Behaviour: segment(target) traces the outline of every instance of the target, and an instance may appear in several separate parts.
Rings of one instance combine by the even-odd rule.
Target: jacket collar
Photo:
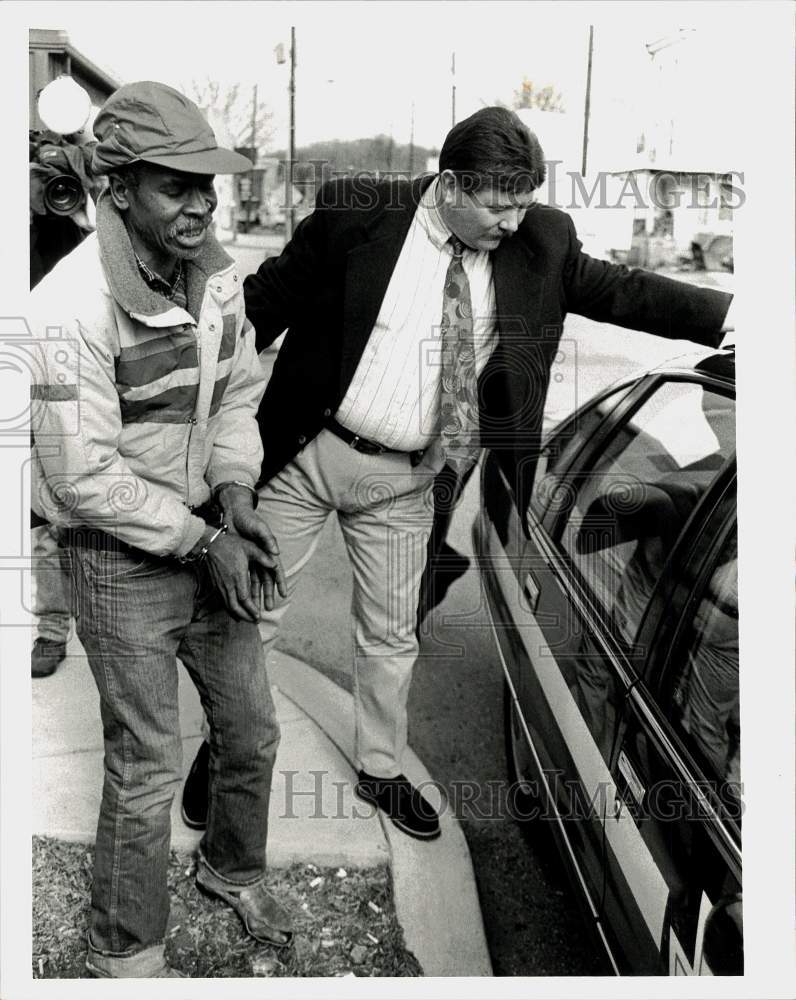
[[[386,190],[387,197],[383,199],[379,208],[363,227],[367,238],[372,241],[384,238],[400,239],[399,249],[409,228],[423,193],[434,180],[434,176],[426,175],[407,183],[401,180],[393,182]]]
[[[118,304],[135,319],[154,328],[196,323],[208,278],[233,264],[232,258],[224,251],[213,234],[209,232],[197,258],[185,263],[186,288],[188,300],[187,312],[147,286],[139,272],[130,238],[121,215],[107,190],[100,196],[97,206],[97,233],[102,263],[111,294]]]

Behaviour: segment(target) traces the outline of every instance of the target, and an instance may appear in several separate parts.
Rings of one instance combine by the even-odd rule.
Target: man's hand
[[[272,562],[272,572],[263,572],[261,566],[252,565],[250,574],[252,594],[258,606],[261,600],[266,610],[271,610],[275,602],[274,590],[283,598],[287,596],[286,582],[279,555],[279,549],[277,541],[265,523],[255,512],[253,506],[253,493],[248,489],[233,483],[221,488],[218,498],[224,512],[224,518],[229,527],[230,533],[253,542]]]
[[[278,559],[264,552],[253,542],[239,536],[225,534],[218,537],[209,547],[205,558],[212,581],[220,593],[225,605],[235,619],[257,623],[260,619],[260,599],[263,592],[265,607],[270,610],[273,606],[273,585],[275,579],[284,586],[281,566]],[[285,596],[281,586],[280,593]]]

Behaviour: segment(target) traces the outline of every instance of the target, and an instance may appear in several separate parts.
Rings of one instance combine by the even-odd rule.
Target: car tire
[[[509,783],[508,803],[512,817],[520,823],[529,823],[540,814],[542,798],[531,755],[510,686],[504,678],[503,697],[505,750]]]

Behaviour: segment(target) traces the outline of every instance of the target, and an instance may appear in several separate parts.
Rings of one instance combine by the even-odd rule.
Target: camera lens
[[[44,204],[48,211],[55,215],[62,216],[68,216],[73,214],[82,206],[84,199],[83,187],[77,178],[62,174],[52,178],[47,182],[44,193]]]

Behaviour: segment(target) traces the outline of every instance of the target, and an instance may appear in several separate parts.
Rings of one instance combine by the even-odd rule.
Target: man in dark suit
[[[400,759],[406,743],[408,686],[417,652],[416,611],[434,508],[433,481],[454,495],[484,446],[496,451],[515,488],[520,507],[527,503],[540,441],[545,394],[565,315],[571,310],[600,321],[712,345],[718,344],[731,296],[588,258],[582,252],[571,219],[561,211],[534,203],[534,191],[544,181],[545,165],[540,144],[511,111],[487,107],[452,128],[440,152],[440,175],[411,181],[338,180],[321,188],[314,213],[301,223],[280,257],[269,259],[245,283],[246,308],[262,350],[287,328],[258,416],[265,448],[259,505],[278,540],[290,594],[330,512],[337,512],[354,573],[353,619],[355,643],[354,682],[358,795],[378,805],[405,833],[428,840],[440,834],[437,813],[401,773]],[[265,616],[266,644],[273,643],[285,604]],[[444,542],[444,526],[437,525],[435,547]]]

